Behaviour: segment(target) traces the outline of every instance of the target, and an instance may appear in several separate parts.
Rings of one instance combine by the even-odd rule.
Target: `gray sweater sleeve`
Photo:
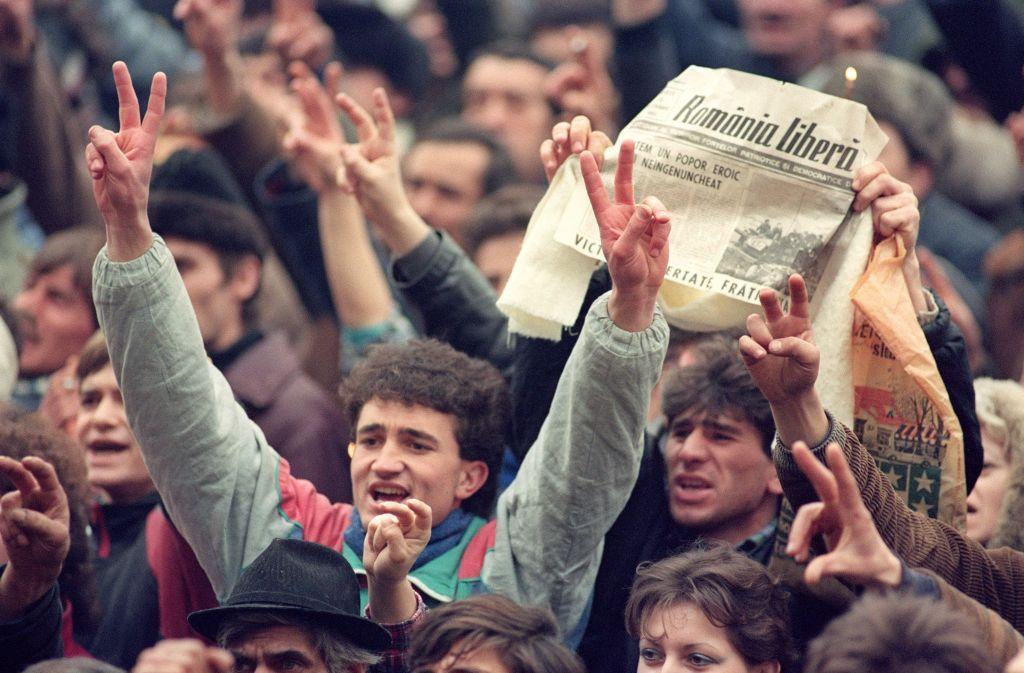
[[[539,604],[552,608],[564,637],[571,639],[586,614],[603,549],[603,538],[624,507],[634,485],[643,451],[643,434],[650,394],[660,374],[668,340],[668,327],[659,310],[652,325],[644,332],[632,333],[617,328],[607,313],[608,294],[593,302],[580,337],[559,380],[551,409],[515,480],[498,500],[496,542],[484,565],[484,579],[490,589],[525,604]]]
[[[296,536],[296,525],[281,514],[279,483],[280,457],[267,443],[263,435],[235,401],[226,379],[208,360],[189,299],[170,253],[158,235],[149,251],[135,260],[118,264],[109,260],[105,247],[98,256],[93,269],[93,294],[101,329],[105,335],[129,421],[155,483],[174,522],[193,549],[219,598],[227,596],[242,570],[276,537]]]

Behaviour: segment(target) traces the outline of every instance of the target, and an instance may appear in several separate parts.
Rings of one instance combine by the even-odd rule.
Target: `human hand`
[[[393,585],[405,581],[413,564],[429,541],[431,533],[432,513],[429,506],[417,499],[407,499],[404,503],[382,502],[379,506],[386,511],[374,517],[367,526],[363,557],[363,563],[369,580],[376,585],[387,584]]]
[[[405,215],[412,212],[402,181],[395,137],[395,119],[387,95],[382,88],[373,91],[373,115],[369,113],[345,93],[337,95],[336,102],[355,124],[359,144],[344,146],[341,151],[349,182],[345,188],[355,194],[366,216],[384,233]]]
[[[1024,650],[1021,650],[1006,666],[1004,673],[1024,673]]]
[[[37,457],[26,457],[19,462],[7,456],[0,456],[0,473],[15,486],[14,490],[0,497],[0,539],[8,557],[8,565],[0,579],[0,621],[7,621],[21,614],[25,609],[44,595],[57,580],[70,546],[70,515],[67,497],[57,478],[54,468],[47,462]]]
[[[127,66],[119,60],[112,66],[119,103],[120,129],[116,133],[98,126],[89,129],[89,143],[86,149],[86,161],[90,172],[95,200],[106,224],[108,257],[114,262],[127,261],[141,256],[152,245],[152,235],[147,214],[150,178],[152,173],[154,149],[164,111],[167,88],[166,76],[160,71],[153,78],[145,119],[140,120],[140,109]]]
[[[70,437],[74,437],[74,430],[79,408],[79,390],[77,377],[78,355],[71,355],[63,366],[51,375],[47,389],[40,403],[39,413],[50,420],[57,427]]]
[[[807,561],[812,540],[818,533],[823,536],[829,553],[811,559],[804,572],[804,580],[811,585],[817,584],[824,577],[837,577],[860,585],[895,587],[899,585],[902,575],[902,564],[883,541],[868,510],[862,501],[856,481],[839,446],[833,442],[826,449],[827,467],[815,458],[803,442],[796,442],[791,450],[794,460],[810,481],[819,497],[821,502],[805,504],[797,512],[791,528],[786,553],[802,564]]]
[[[226,649],[206,646],[202,641],[195,639],[167,639],[141,652],[131,673],[232,673],[234,666],[234,657]]]
[[[751,314],[746,321],[748,334],[741,337],[739,342],[740,352],[748,369],[765,398],[772,404],[788,402],[813,390],[819,366],[819,352],[814,343],[809,314],[809,301],[805,283],[800,275],[794,274],[789,277],[790,309],[785,314],[774,290],[762,288],[759,298],[765,315]]]
[[[186,36],[191,46],[203,55],[205,59],[217,62],[225,60],[228,54],[236,53],[243,10],[243,0],[178,0],[173,9],[174,18],[183,22]]]
[[[632,176],[634,157],[634,142],[626,139],[620,149],[614,184],[614,203],[609,200],[594,155],[587,150],[582,153],[580,159],[582,174],[600,231],[602,247],[612,281],[613,288],[608,307],[610,316],[615,324],[624,330],[636,332],[646,329],[653,320],[656,297],[664,278],[669,256],[666,247],[670,231],[669,214],[662,203],[655,197],[649,196],[638,206],[635,202]]]
[[[896,235],[902,241],[905,252],[902,264],[902,271],[915,309],[918,313],[926,310],[927,302],[923,294],[919,262],[916,252],[916,246],[920,225],[920,214],[918,208],[918,200],[909,184],[900,181],[893,177],[881,162],[876,161],[860,168],[854,178],[852,187],[856,194],[852,207],[857,213],[871,208],[876,242]]]
[[[283,62],[301,61],[314,70],[318,70],[329,61],[334,51],[334,33],[324,22],[314,9],[315,3],[311,0],[273,0],[273,21],[267,33],[266,40],[268,46],[279,54]]]
[[[619,97],[606,64],[581,29],[574,28],[570,39],[573,50],[573,58],[562,63],[545,77],[544,88],[546,97],[553,101],[563,113],[566,119],[580,115],[588,117],[594,127],[613,134],[616,130],[619,105]]]
[[[570,122],[559,122],[552,129],[551,138],[547,139],[541,144],[540,153],[547,180],[551,181],[557,171],[569,156],[581,154],[585,150],[592,153],[599,171],[603,164],[605,150],[614,144],[609,137],[601,131],[593,131],[590,121],[586,116],[577,116]]]
[[[36,30],[34,18],[34,5],[33,0],[0,0],[0,60],[20,64],[26,63],[30,58],[36,38]]]
[[[283,138],[283,147],[297,173],[313,190],[319,193],[328,188],[336,188],[342,184],[347,184],[340,149],[345,143],[344,135],[332,101],[332,97],[304,62],[295,60],[288,69],[292,78],[290,88],[298,100],[302,112],[301,121],[296,120]],[[325,69],[325,78],[332,93],[337,94],[343,74],[340,63],[333,62]]]

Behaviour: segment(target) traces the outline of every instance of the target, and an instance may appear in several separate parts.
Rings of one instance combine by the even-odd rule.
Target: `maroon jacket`
[[[346,448],[349,441],[348,428],[339,408],[327,393],[302,371],[297,357],[282,334],[271,334],[262,338],[239,355],[223,372],[235,395],[250,417],[262,430],[271,446],[289,462],[293,476],[311,481],[319,492],[333,502],[351,503],[352,499],[348,454]]]

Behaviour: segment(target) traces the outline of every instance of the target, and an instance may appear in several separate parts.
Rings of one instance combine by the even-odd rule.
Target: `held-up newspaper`
[[[635,140],[634,182],[637,198],[655,194],[671,212],[670,263],[660,300],[670,318],[677,312],[679,326],[691,329],[719,329],[735,325],[758,303],[759,289],[767,287],[786,293],[786,278],[796,270],[804,275],[812,296],[851,217],[852,178],[857,169],[875,159],[888,140],[863,105],[793,85],[736,71],[691,67],[671,82],[622,132],[619,139]],[[603,259],[597,225],[575,160],[563,167],[533,219],[523,255],[499,304],[523,333],[537,332],[533,318],[571,325],[577,315],[557,306],[542,306],[554,292],[569,292],[577,309],[578,278],[536,289],[526,274],[537,275],[537,259],[563,257],[562,252],[537,250],[538,234],[547,236],[593,260]],[[610,188],[617,148],[609,152],[602,174]],[[583,265],[566,263],[566,273],[590,274]]]

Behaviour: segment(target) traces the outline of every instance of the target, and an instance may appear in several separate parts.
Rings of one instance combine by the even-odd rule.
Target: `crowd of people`
[[[0,673],[592,673],[631,671],[733,673],[1024,672],[1024,8],[1019,0],[65,0],[0,1]],[[966,526],[961,529],[908,504],[900,474],[882,468],[861,435],[825,406],[817,388],[822,358],[804,278],[791,274],[785,298],[767,288],[740,332],[691,333],[670,325],[658,304],[678,217],[634,185],[634,141],[618,134],[677,74],[692,65],[747,71],[864,103],[890,140],[879,158],[856,168],[850,210],[869,214],[876,241],[899,239],[901,283],[933,360],[962,431]],[[546,187],[567,160],[578,166],[598,224],[604,261],[593,273],[577,322],[554,341],[513,334],[497,304]],[[600,169],[615,160],[610,191]]]

